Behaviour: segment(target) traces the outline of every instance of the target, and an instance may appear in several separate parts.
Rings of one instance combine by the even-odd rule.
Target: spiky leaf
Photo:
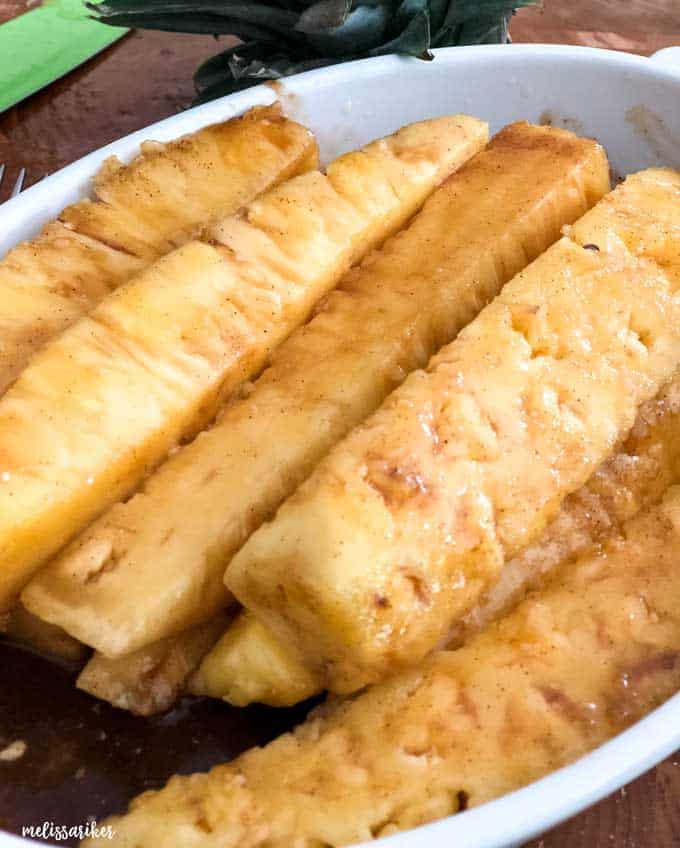
[[[537,0],[316,0],[268,0],[267,4],[248,0],[106,0],[89,6],[94,16],[105,23],[147,29],[235,36],[244,42],[211,58],[198,69],[195,80],[200,102],[264,82],[337,62],[392,53],[431,58],[430,48],[468,44],[502,43],[508,40],[508,27],[511,16],[517,8],[536,4]]]

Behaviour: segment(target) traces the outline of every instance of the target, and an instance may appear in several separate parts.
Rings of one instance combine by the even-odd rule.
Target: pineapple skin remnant
[[[614,454],[597,469],[582,488],[566,498],[557,517],[535,542],[505,564],[498,581],[471,611],[454,626],[447,640],[448,647],[459,646],[518,601],[550,572],[587,551],[591,547],[622,533],[622,525],[641,510],[659,502],[668,487],[680,479],[680,372],[654,399],[641,406],[630,435]],[[207,655],[188,684],[194,694],[221,697],[238,707],[255,701],[275,706],[291,706],[321,691],[322,681],[313,675],[290,646],[274,637],[252,614],[242,613],[228,628],[223,637]]]
[[[396,247],[381,265],[382,251],[368,258],[366,264],[345,279],[354,281],[322,303],[315,318],[273,353],[273,363],[244,399],[229,404],[214,427],[171,457],[129,502],[116,504],[39,574],[25,593],[32,608],[51,621],[61,621],[82,640],[113,658],[209,619],[230,598],[222,579],[228,558],[308,472],[325,449],[378,404],[420,350],[420,336],[431,350],[430,325],[439,324],[438,334],[458,320],[454,305],[442,298],[438,316],[427,300],[427,289],[417,284],[417,295],[400,275],[417,270],[423,261]],[[416,128],[402,133],[397,143],[415,157],[424,156],[427,137],[431,146],[427,176],[419,190],[434,190],[454,169],[485,145],[488,130],[484,122],[462,116],[433,123],[426,134]],[[354,191],[349,180],[353,163],[359,176],[367,165],[354,153],[341,169],[335,166],[336,184],[345,194]],[[568,175],[564,180],[565,205],[582,209],[586,202]],[[557,198],[545,218],[554,238],[563,219]],[[503,262],[522,264],[522,248],[503,252]],[[434,269],[440,252],[435,247],[428,253],[426,267]],[[564,140],[564,148],[587,148],[587,143]],[[379,278],[382,267],[389,269],[390,279]],[[393,183],[398,187],[404,178],[395,173]],[[95,581],[88,578],[107,562]],[[481,262],[475,257],[470,277]],[[534,234],[525,238],[533,246]]]
[[[314,848],[320,844],[333,848],[385,836],[476,806],[520,787],[580,757],[625,728],[674,693],[680,684],[680,572],[676,563],[680,541],[680,488],[672,487],[661,504],[624,525],[622,536],[558,571],[549,584],[523,601],[507,618],[493,624],[458,651],[440,651],[428,657],[420,667],[400,674],[354,698],[320,707],[299,729],[206,774],[172,778],[163,790],[140,795],[125,816],[110,819],[116,848],[154,848],[159,845],[180,844],[185,848]]]
[[[591,250],[565,237],[516,277],[487,308],[432,360],[427,370],[413,373],[366,423],[341,442],[281,508],[273,521],[256,531],[228,566],[227,584],[239,600],[294,649],[332,692],[349,692],[422,659],[498,580],[504,562],[538,537],[568,494],[580,487],[632,426],[638,406],[655,395],[680,362],[680,300],[667,267],[654,256],[644,235],[653,224],[646,180],[663,190],[670,211],[662,239],[652,246],[672,270],[677,268],[680,242],[680,175],[662,171],[635,177],[574,226],[574,239],[589,239],[607,219],[613,241],[623,222],[637,234],[637,249]],[[639,218],[630,223],[629,194],[639,192]]]
[[[448,126],[476,120],[465,116],[420,122],[334,161],[325,175],[313,170],[275,187],[238,214],[210,227],[202,240],[191,241],[164,257],[108,297],[97,308],[41,351],[0,401],[0,610],[8,607],[34,571],[106,507],[129,494],[180,441],[191,438],[213,418],[223,400],[262,367],[273,348],[308,317],[316,301],[334,287],[346,270],[400,227],[416,212],[432,189],[432,174],[437,172]],[[113,561],[108,556],[99,568],[87,572],[91,581]]]
[[[204,223],[233,213],[269,187],[318,166],[318,149],[312,136],[304,127],[283,117],[277,107],[251,109],[245,116],[211,126],[167,144],[143,141],[140,154],[127,166],[112,157],[105,162],[94,182],[94,200],[85,200],[68,207],[36,237],[12,249],[0,263],[0,395],[9,386],[37,350],[93,308],[108,294],[160,257],[189,240]]]
[[[77,687],[120,708],[138,715],[148,716],[163,712],[171,707],[183,690],[186,679],[220,635],[228,621],[228,615],[222,612],[206,623],[190,629],[177,636],[161,640],[123,657],[112,660],[96,652],[81,672],[76,682]]]

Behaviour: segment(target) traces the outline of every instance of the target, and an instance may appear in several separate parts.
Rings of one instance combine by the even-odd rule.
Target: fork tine
[[[5,170],[5,165],[4,163],[0,163],[0,187],[1,187]]]
[[[11,198],[16,197],[22,190],[26,174],[26,168],[21,168],[18,176],[10,195]]]

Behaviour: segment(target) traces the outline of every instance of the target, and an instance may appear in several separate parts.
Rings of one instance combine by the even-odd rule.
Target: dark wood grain
[[[31,182],[108,142],[186,107],[193,98],[191,75],[197,64],[217,50],[210,38],[154,33],[133,33],[88,64],[0,117],[0,162],[7,162],[10,177],[25,165]],[[647,54],[668,45],[680,44],[680,0],[546,0],[546,10],[522,10],[513,22],[512,33],[516,42],[568,43],[604,47]],[[531,843],[531,848],[677,848],[680,844],[680,755],[669,759],[615,795]],[[0,21],[27,8],[26,1],[0,3]]]
[[[614,49],[648,55],[663,47],[680,44],[680,3],[675,0],[597,0],[545,0],[545,10],[533,8],[521,10],[513,21],[512,32],[514,40],[518,42],[549,43],[565,43]]]

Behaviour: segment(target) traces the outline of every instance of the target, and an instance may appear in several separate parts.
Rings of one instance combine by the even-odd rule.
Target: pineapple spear
[[[238,37],[243,43],[229,48],[206,61],[194,75],[200,103],[268,80],[277,79],[314,68],[349,60],[394,53],[432,59],[431,48],[449,46],[508,42],[508,22],[516,9],[535,4],[536,0],[357,0],[319,0],[311,3],[304,0],[272,0],[267,4],[237,0],[109,0],[89,7],[97,19],[111,25],[178,32],[201,33],[216,36],[226,34]]]
[[[0,612],[10,606],[33,571],[110,504],[126,496],[179,442],[191,438],[213,418],[221,402],[262,367],[273,348],[308,317],[316,301],[334,287],[349,267],[405,224],[431,193],[441,158],[444,118],[418,123],[332,162],[325,175],[316,170],[292,179],[207,230],[204,235],[164,257],[108,297],[92,313],[68,329],[37,356],[0,401]],[[98,578],[99,568],[90,574],[90,581]]]

